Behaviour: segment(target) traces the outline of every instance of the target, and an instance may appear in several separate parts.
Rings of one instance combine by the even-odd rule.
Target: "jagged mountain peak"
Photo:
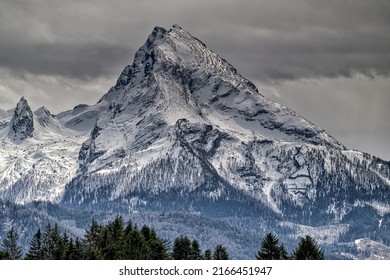
[[[214,75],[219,74],[235,78],[243,79],[246,84],[254,85],[239,75],[236,69],[225,60],[220,57],[212,51],[201,41],[179,26],[174,24],[168,31],[161,27],[155,27],[153,31],[145,43],[136,54],[134,64],[139,66],[140,68],[144,67],[145,74],[152,70],[154,64],[160,64],[163,68],[166,64],[173,65],[180,68],[186,68],[191,71],[197,71],[201,70]],[[257,91],[257,89],[253,86],[252,90]]]
[[[52,114],[50,112],[45,106],[43,106],[41,107],[35,111],[34,112],[35,116],[37,117],[38,121],[41,126],[46,127],[53,123],[55,120],[54,121],[55,116]]]
[[[19,102],[26,103],[27,102],[26,98],[23,96],[22,96],[19,101],[18,104]]]
[[[44,106],[42,106],[35,111],[34,112],[35,115],[39,116],[45,114],[43,115],[48,115],[52,117],[54,117],[54,115],[50,113],[50,111]]]
[[[180,119],[188,119],[192,121],[210,124],[223,130],[232,131],[238,134],[255,134],[257,138],[281,141],[308,143],[319,145],[323,145],[345,149],[343,145],[321,129],[289,109],[266,98],[260,94],[254,84],[239,74],[236,69],[225,60],[207,48],[205,44],[177,25],[173,25],[168,31],[161,27],[155,27],[145,43],[136,53],[132,64],[125,67],[114,86],[99,102],[110,104],[110,113],[104,117],[104,122],[108,123],[110,118],[119,118],[124,114],[130,114],[134,117],[148,119],[173,125]],[[136,108],[140,108],[135,116]],[[151,114],[155,118],[147,118]],[[100,120],[99,127],[103,128]],[[149,122],[143,122],[146,126]]]
[[[18,102],[16,107],[14,111],[14,114],[11,120],[10,124],[11,130],[10,128],[9,136],[15,140],[23,140],[33,136],[34,126],[33,113],[27,101],[24,97],[21,97],[20,101]]]
[[[145,42],[136,53],[132,64],[126,66],[120,75],[114,87],[98,101],[100,102],[111,102],[118,97],[119,91],[125,88],[143,81],[147,81],[146,77],[150,74],[161,70],[164,71],[170,68],[178,70],[180,75],[184,71],[188,73],[194,72],[203,73],[208,76],[220,75],[226,77],[223,79],[234,80],[235,85],[244,85],[254,92],[258,92],[257,88],[249,81],[238,74],[236,69],[225,60],[207,48],[205,44],[177,25],[173,25],[171,29],[167,30],[162,27],[156,26]]]
[[[125,67],[116,84],[99,102],[99,106],[106,106],[107,110],[99,114],[94,128],[87,141],[84,142],[79,154],[80,166],[77,174],[115,173],[120,169],[126,169],[135,174],[162,160],[173,159],[184,165],[182,158],[195,162],[200,174],[214,174],[217,181],[229,174],[242,173],[242,178],[237,177],[235,185],[271,203],[274,209],[279,209],[271,197],[276,196],[278,186],[288,179],[287,173],[292,176],[290,184],[296,184],[303,188],[313,184],[308,177],[305,162],[313,150],[320,153],[329,149],[336,150],[338,154],[345,150],[344,146],[324,131],[289,109],[266,98],[258,92],[253,84],[238,73],[234,67],[209,49],[200,41],[178,26],[173,26],[169,31],[157,26],[144,44],[136,53],[133,63]],[[287,152],[289,161],[296,161],[296,166],[289,166],[286,173],[283,168],[276,165],[271,168],[261,164],[263,158],[274,154],[277,159],[285,157]],[[173,172],[169,174],[173,183],[181,176]],[[227,166],[217,166],[217,162],[228,162]],[[165,188],[172,184],[169,180],[163,184]],[[257,175],[253,177],[246,178],[247,173]],[[127,192],[129,190],[118,190],[117,193]],[[290,159],[294,154],[298,159]],[[155,182],[149,186],[162,184]],[[301,167],[305,170],[297,172]],[[256,174],[263,169],[262,174]],[[261,186],[262,191],[256,191]],[[200,182],[206,178],[199,178]]]
[[[24,108],[29,108],[31,110],[30,106],[29,106],[28,102],[23,95],[18,102],[16,107],[15,111],[20,111],[26,109]]]

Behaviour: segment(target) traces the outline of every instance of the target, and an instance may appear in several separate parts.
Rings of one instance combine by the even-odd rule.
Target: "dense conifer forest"
[[[219,244],[214,248],[208,248],[202,251],[201,246],[197,240],[191,240],[186,236],[181,235],[175,239],[173,243],[158,236],[155,230],[145,225],[139,228],[131,221],[125,222],[123,217],[119,216],[104,226],[93,220],[82,238],[72,238],[65,232],[61,232],[58,224],[47,224],[44,229],[38,229],[31,240],[28,251],[23,255],[22,248],[18,243],[18,235],[13,227],[9,230],[1,245],[0,254],[0,259],[7,260],[133,260],[229,260],[229,254],[225,246]],[[324,259],[324,253],[313,238],[307,236],[301,239],[296,249],[289,255],[284,246],[274,234],[268,233],[260,243],[259,251],[255,257],[259,260],[281,260],[294,259],[299,260]]]

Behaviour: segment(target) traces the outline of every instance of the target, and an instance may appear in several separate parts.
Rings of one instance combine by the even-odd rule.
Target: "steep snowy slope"
[[[82,134],[89,134],[95,126],[98,117],[109,108],[109,102],[99,102],[98,104],[92,105],[81,104],[76,106],[71,110],[66,111],[61,113],[56,116],[56,119],[66,128],[75,132],[78,132]]]

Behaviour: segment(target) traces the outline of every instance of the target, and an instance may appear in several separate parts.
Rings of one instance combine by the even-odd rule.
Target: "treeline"
[[[173,244],[157,235],[155,230],[145,225],[140,229],[130,221],[126,222],[120,215],[106,225],[100,225],[93,219],[83,238],[72,238],[65,232],[61,232],[58,224],[48,224],[43,230],[38,229],[31,241],[27,253],[23,255],[22,249],[18,242],[18,236],[14,228],[9,231],[1,246],[0,253],[0,259],[17,260],[21,259],[32,260],[166,260],[170,259],[179,260],[229,260],[229,255],[226,247],[220,244],[213,249],[206,249],[203,253],[198,240],[191,240],[186,236],[177,237]],[[256,256],[257,259],[271,260],[280,259],[324,259],[324,252],[310,236],[302,238],[296,249],[289,255],[276,236],[270,233],[262,240],[260,248]]]

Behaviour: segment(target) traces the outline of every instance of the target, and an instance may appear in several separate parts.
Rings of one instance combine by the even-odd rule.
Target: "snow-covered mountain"
[[[67,184],[74,178],[79,167],[79,152],[83,142],[87,139],[93,128],[99,114],[108,109],[109,104],[102,102],[93,106],[79,105],[71,110],[61,113],[56,116],[43,106],[33,113],[26,99],[23,96],[14,109],[1,112],[0,119],[0,199],[11,201],[18,204],[24,204],[34,201],[60,202],[62,198]]]
[[[92,106],[87,106],[81,111],[77,108],[57,116],[52,115],[44,106],[33,112],[23,96],[15,108],[4,115],[4,120],[0,132],[0,147],[1,151],[0,160],[0,198],[20,204],[24,204],[33,201],[44,201],[59,202],[63,195],[66,185],[75,175],[78,168],[78,155],[81,145],[87,138],[93,126],[88,114]],[[88,115],[72,125],[67,124],[76,118],[81,114]],[[11,119],[9,115],[13,112]]]
[[[366,154],[347,150],[343,145],[320,129],[291,110],[262,96],[253,84],[244,78],[228,63],[210,50],[201,42],[176,25],[169,30],[156,27],[145,44],[137,51],[133,64],[125,67],[115,86],[99,102],[111,102],[109,109],[99,117],[91,134],[80,150],[80,166],[77,177],[68,187],[64,199],[66,203],[98,204],[107,201],[128,201],[133,207],[135,202],[141,205],[153,203],[148,201],[148,195],[172,192],[191,197],[191,193],[211,201],[222,200],[234,200],[236,196],[253,199],[278,213],[308,223],[307,217],[317,210],[327,220],[341,220],[360,200],[365,201],[367,194],[388,193],[389,185],[389,164]],[[372,205],[387,205],[386,195],[369,198]]]
[[[263,225],[293,236],[293,232],[317,232],[319,237],[325,232],[324,242],[350,241],[359,238],[374,237],[369,234],[375,231],[377,241],[386,242],[387,227],[383,227],[390,218],[390,163],[361,152],[349,150],[326,132],[289,109],[264,97],[252,83],[237,73],[236,69],[179,26],[174,25],[169,31],[157,26],[144,44],[136,53],[133,63],[125,67],[115,85],[94,105],[79,105],[54,117],[44,106],[33,113],[24,97],[17,105],[12,117],[2,110],[0,117],[0,198],[21,204],[39,200],[59,203],[63,206],[81,209],[114,210],[133,215],[140,211],[182,211],[208,218],[239,219],[251,217],[257,221],[253,226]],[[358,221],[365,221],[365,229],[358,232]],[[248,232],[255,228],[248,226]]]

